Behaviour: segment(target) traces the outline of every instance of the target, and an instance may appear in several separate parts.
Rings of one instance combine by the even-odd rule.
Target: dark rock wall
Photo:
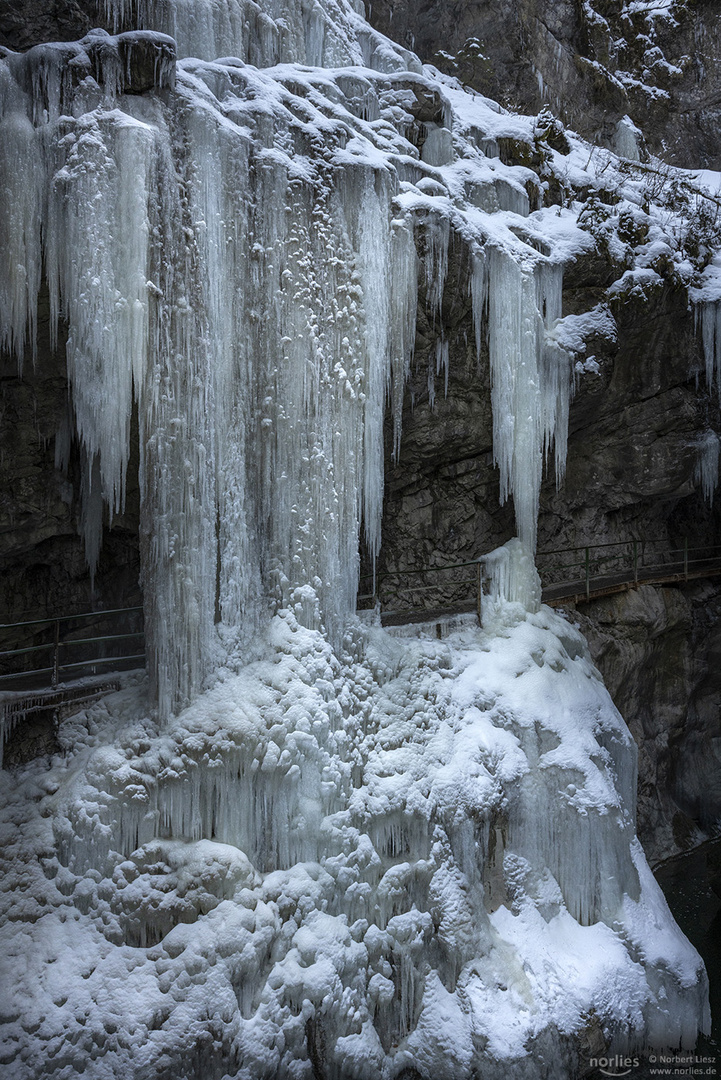
[[[99,565],[92,582],[80,534],[80,489],[79,448],[70,436],[75,427],[70,411],[62,334],[56,351],[51,348],[48,296],[44,291],[39,302],[37,355],[27,346],[21,372],[15,355],[0,354],[0,462],[2,474],[0,497],[0,622],[16,622],[140,604],[138,540],[139,492],[137,478],[137,452],[130,461],[125,513],[115,518],[111,528],[105,525]],[[0,647],[35,644],[35,628],[2,636]]]
[[[409,0],[366,0],[366,14],[375,27],[416,51],[424,62],[432,63],[487,96],[515,110],[535,114],[546,104],[570,127],[599,144],[620,150],[616,125],[626,114],[639,126],[650,151],[681,167],[721,168],[721,136],[718,132],[721,106],[721,73],[716,59],[721,45],[721,18],[716,0],[680,0],[673,5],[669,19],[641,13],[630,15],[621,0],[476,0],[429,0],[421,5]]]
[[[0,45],[15,51],[23,51],[35,45],[50,41],[74,41],[80,39],[94,26],[109,29],[103,16],[102,4],[97,4],[94,0],[6,0],[0,0]]]
[[[585,633],[595,661],[616,704],[628,723],[639,749],[638,832],[651,861],[688,848],[716,831],[721,809],[721,772],[719,768],[721,680],[721,584],[708,580],[677,587],[642,587],[617,596],[599,599],[566,614]]]

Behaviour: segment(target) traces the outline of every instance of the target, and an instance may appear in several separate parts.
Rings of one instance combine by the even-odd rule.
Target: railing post
[[[57,687],[59,680],[59,658],[60,636],[60,620],[56,618],[54,625],[54,640],[53,661],[52,686]]]
[[[638,544],[637,540],[633,540],[633,556],[634,578],[634,584],[638,587]]]
[[[590,599],[590,555],[588,545],[585,548],[585,576],[586,596],[586,600]]]
[[[483,565],[481,560],[479,558],[477,568],[477,614],[479,627],[482,627],[482,600],[483,578]]]
[[[688,538],[684,536],[684,576],[686,581],[688,581]]]

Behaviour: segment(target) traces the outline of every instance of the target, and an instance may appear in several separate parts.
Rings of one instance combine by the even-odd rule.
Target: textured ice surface
[[[705,498],[712,504],[715,491],[718,485],[720,444],[718,435],[712,430],[708,430],[700,438],[698,444],[698,459],[696,469],[696,479],[700,484]]]
[[[348,0],[251,0],[105,0],[106,11],[115,22],[116,29],[125,28],[127,23],[171,35],[177,42],[180,56],[214,60],[220,57],[237,57],[257,67],[272,67],[279,63],[292,63],[318,67],[339,67],[353,64],[385,71],[412,69],[418,71],[422,68],[415,55],[374,31],[362,16],[364,6]]]
[[[602,241],[620,262],[629,258],[605,211],[588,225],[587,206],[542,207],[538,173],[499,160],[499,139],[533,146],[536,120],[506,113],[373,34],[356,11],[345,3],[282,6],[263,12],[248,0],[117,7],[118,26],[132,16],[151,29],[110,36],[96,30],[81,42],[42,46],[0,59],[0,236],[7,256],[0,267],[0,341],[22,358],[25,340],[34,344],[38,293],[46,268],[53,333],[63,319],[75,431],[83,462],[81,523],[91,572],[97,563],[103,518],[122,510],[134,407],[139,420],[143,582],[152,687],[163,715],[193,700],[217,665],[237,653],[295,587],[313,589],[304,617],[309,626],[322,626],[336,644],[355,603],[361,533],[372,556],[379,550],[383,486],[383,415],[390,399],[394,420],[393,452],[399,452],[404,385],[414,344],[419,282],[437,338],[428,371],[429,401],[447,389],[449,354],[440,317],[451,237],[466,248],[477,349],[487,338],[491,372],[494,453],[501,501],[513,496],[517,536],[532,554],[543,465],[552,451],[559,483],[564,475],[571,377],[594,369],[584,350],[587,334],[614,332],[608,305],[561,319],[562,267]],[[653,260],[674,257],[679,281],[694,270],[670,244],[685,225],[664,207],[638,210],[648,185],[571,137],[562,171],[578,188],[613,182],[624,213],[646,231],[632,268],[610,287],[608,296],[660,287]],[[309,42],[322,24],[324,46],[317,55],[282,50],[252,67],[236,33],[258,40],[247,12]],[[709,384],[718,377],[718,268],[713,260],[695,282]],[[176,59],[168,29],[200,44],[209,59]],[[57,440],[59,468],[66,464],[67,432]],[[395,62],[375,63],[385,48]]]
[[[704,1013],[705,977],[699,957],[677,930],[634,836],[635,749],[590,660],[582,636],[547,608],[529,615],[520,604],[497,604],[492,628],[458,628],[444,639],[351,625],[338,652],[287,608],[273,620],[266,651],[239,673],[220,672],[215,686],[161,731],[143,710],[143,687],[120,692],[62,726],[66,757],[26,768],[18,784],[3,773],[4,1061],[12,1080],[74,1076],[120,1080],[166,1076],[276,1080],[287,1077],[390,1077],[411,1063],[424,1077],[525,1077],[529,1050],[535,1077],[572,1077],[578,1072],[578,1040],[594,1025],[614,1051],[691,1042]]]

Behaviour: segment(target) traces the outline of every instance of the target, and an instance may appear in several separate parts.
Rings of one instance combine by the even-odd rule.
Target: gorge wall
[[[419,5],[403,0],[367,0],[366,11],[372,24],[414,50],[426,61],[460,78],[462,82],[510,108],[536,114],[545,103],[571,127],[592,141],[624,154],[649,151],[682,168],[719,168],[719,129],[718,16],[713,0],[628,4],[621,0],[504,0],[493,4],[480,0],[456,3],[431,2]]]
[[[719,542],[719,503],[704,496],[698,473],[699,433],[720,428],[717,392],[698,392],[703,347],[685,291],[665,266],[653,284],[617,288],[624,271],[623,258],[615,263],[602,236],[595,248],[564,271],[563,313],[572,317],[604,301],[604,317],[587,327],[569,417],[568,463],[564,481],[557,486],[550,467],[542,488],[539,521],[539,566],[544,564],[543,551],[646,540],[703,551]],[[627,718],[640,749],[639,831],[652,857],[662,858],[703,838],[719,816],[716,685],[719,588],[712,577],[707,582],[662,588],[647,585],[627,597],[592,601],[568,612],[587,635],[593,656],[621,713]],[[430,313],[420,316],[411,378],[406,390],[400,456],[393,462],[391,422],[386,431],[388,467],[379,573],[462,562],[503,543],[513,530],[512,505],[499,506],[497,472],[492,463],[489,368],[477,365],[461,243],[452,254],[444,302],[442,334],[449,350],[447,393],[436,367],[437,328]],[[429,370],[437,383],[433,403],[429,398]]]

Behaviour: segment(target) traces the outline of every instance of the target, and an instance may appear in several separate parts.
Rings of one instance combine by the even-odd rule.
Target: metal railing
[[[361,589],[371,583],[373,591],[360,592],[358,597],[359,609],[380,607],[383,617],[389,621],[400,621],[407,616],[411,618],[420,613],[430,618],[435,614],[477,612],[480,618],[483,588],[483,557],[477,559],[439,566],[380,572],[375,575],[364,575],[361,579]],[[417,603],[421,595],[426,603]]]
[[[56,687],[69,680],[145,664],[144,639],[141,607],[129,607],[29,620],[13,623],[0,624],[0,643],[12,644],[16,647],[0,649],[0,690],[30,688],[31,684]],[[18,640],[32,640],[32,644],[17,646]]]
[[[646,584],[674,583],[721,574],[721,545],[690,547],[686,539],[679,548],[666,541],[631,540],[538,551],[536,558],[545,603],[558,604],[564,600],[578,603]],[[359,609],[379,607],[384,620],[390,623],[474,611],[481,615],[485,577],[483,570],[485,555],[478,559],[445,565],[383,572],[361,578]]]
[[[56,687],[65,681],[145,664],[142,607],[128,607],[0,624],[0,645],[7,643],[13,647],[0,648],[0,689],[28,689],[38,685]],[[646,583],[668,583],[721,574],[721,545],[690,547],[686,539],[679,548],[664,541],[629,541],[540,550],[536,558],[542,585],[544,602],[554,604],[568,599],[578,603]],[[358,608],[379,606],[383,617],[390,622],[468,612],[481,613],[485,583],[484,556],[476,559],[443,565],[382,572],[362,578]],[[32,643],[17,645],[22,639]]]
[[[537,555],[537,564],[544,591],[544,600],[574,596],[577,600],[588,599],[643,584],[658,583],[673,583],[721,573],[721,545],[708,545],[691,547],[686,537],[681,545],[674,547],[667,541],[648,541],[636,540],[541,551]]]

